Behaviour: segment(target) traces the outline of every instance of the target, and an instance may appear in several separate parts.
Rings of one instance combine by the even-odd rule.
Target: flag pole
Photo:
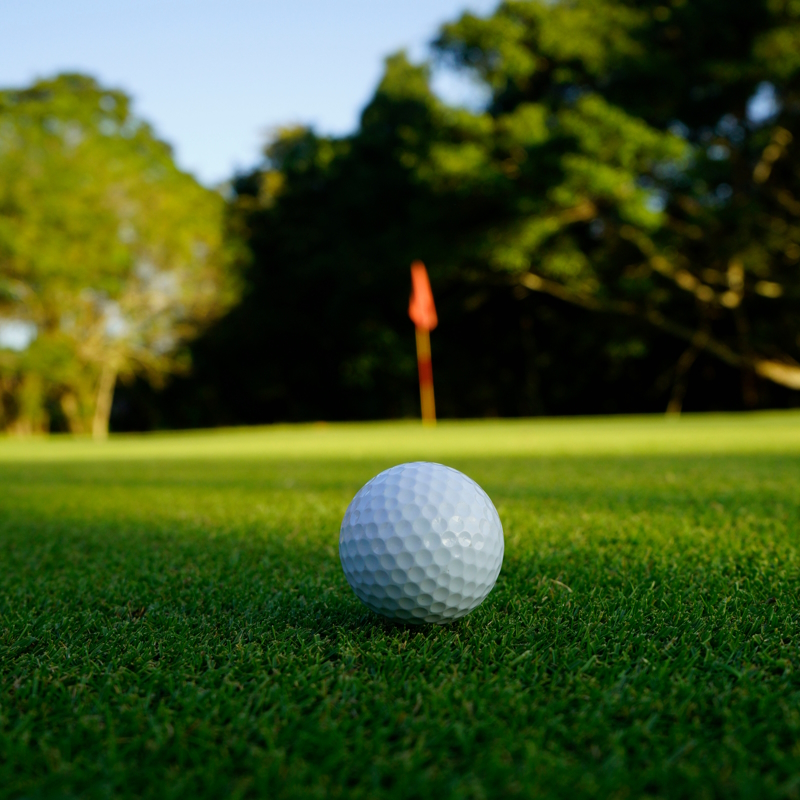
[[[436,424],[436,418],[433,379],[430,340],[429,330],[416,326],[416,341],[421,403],[422,424],[431,426]]]

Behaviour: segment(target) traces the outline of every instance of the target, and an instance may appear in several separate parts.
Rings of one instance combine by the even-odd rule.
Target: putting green
[[[800,790],[800,414],[776,414],[446,423],[430,431],[410,423],[310,426],[120,437],[102,443],[58,437],[32,441],[0,440],[0,797],[261,797],[426,798],[553,797],[794,797]],[[348,501],[364,482],[388,465],[412,459],[442,460],[474,477],[494,499],[505,528],[506,559],[496,588],[480,608],[452,626],[412,629],[390,625],[362,608],[343,578],[337,552],[338,526]]]

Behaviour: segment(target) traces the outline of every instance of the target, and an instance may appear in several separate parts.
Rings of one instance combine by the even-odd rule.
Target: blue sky
[[[484,15],[494,10],[497,0],[194,0],[10,0],[0,4],[0,87],[23,86],[36,78],[67,70],[91,73],[104,84],[123,89],[135,98],[135,107],[174,148],[179,164],[210,184],[227,178],[234,171],[256,163],[260,147],[271,129],[284,124],[312,124],[321,132],[343,134],[353,129],[381,74],[383,57],[403,47],[415,58],[423,58],[440,23],[457,18],[465,8]],[[454,102],[470,95],[469,86],[442,73],[435,82],[440,92]]]

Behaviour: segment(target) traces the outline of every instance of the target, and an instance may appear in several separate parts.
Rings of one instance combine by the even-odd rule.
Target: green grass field
[[[800,797],[800,413],[734,416],[444,424],[430,431],[408,423],[297,427],[111,439],[103,444],[65,439],[0,442],[0,796],[7,798],[301,798],[682,797]],[[344,580],[337,554],[339,520],[354,492],[383,467],[413,459],[442,460],[475,478],[495,501],[506,531],[506,559],[496,589],[476,612],[449,627],[394,627],[362,608]]]

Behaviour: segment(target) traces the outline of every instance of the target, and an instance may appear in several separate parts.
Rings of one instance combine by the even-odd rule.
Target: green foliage
[[[546,134],[534,143],[518,139],[517,169],[509,162],[507,191],[520,199],[506,214],[486,221],[485,257],[497,267],[514,272],[532,271],[524,285],[588,307],[636,315],[690,342],[689,354],[705,348],[730,364],[800,389],[800,370],[796,367],[800,252],[800,169],[797,151],[800,65],[794,54],[798,34],[797,7],[784,2],[673,2],[669,4],[600,0],[549,2],[505,2],[486,20],[468,14],[444,28],[436,46],[454,63],[474,72],[493,89],[489,111],[497,120],[519,109],[539,108],[547,121]],[[747,112],[757,92],[775,95],[774,107],[757,117]],[[495,156],[512,153],[514,128],[510,128]]]
[[[439,408],[449,416],[681,409],[690,373],[698,391],[687,390],[690,408],[797,403],[799,345],[800,177],[797,157],[799,90],[791,47],[799,20],[793,4],[749,0],[647,1],[504,2],[486,19],[468,14],[443,28],[435,48],[441,61],[474,77],[491,94],[485,109],[450,108],[431,91],[429,64],[412,64],[403,53],[387,58],[385,74],[352,136],[333,139],[304,129],[283,131],[266,149],[263,168],[235,179],[231,217],[249,254],[249,297],[196,351],[199,374],[168,402],[184,409],[160,422],[187,425],[293,419],[354,419],[417,414],[413,340],[406,314],[409,262],[418,257],[427,263],[440,312],[433,348]],[[758,98],[767,112],[748,116]],[[202,412],[194,401],[198,393],[208,399]]]
[[[105,89],[81,75],[62,75],[25,89],[0,91],[0,321],[23,321],[36,325],[36,340],[15,358],[5,352],[0,367],[7,388],[2,399],[8,416],[4,423],[20,429],[46,427],[45,405],[58,405],[73,431],[85,429],[94,414],[96,426],[105,427],[116,375],[127,378],[139,373],[156,382],[183,366],[182,345],[231,303],[233,288],[222,257],[222,199],[176,168],[169,147],[130,111],[130,101],[123,93]],[[36,424],[19,395],[32,374],[40,385]],[[97,398],[105,385],[107,397]]]
[[[10,797],[313,797],[386,798],[793,797],[800,764],[798,514],[800,419],[786,414],[739,417],[445,424],[430,432],[409,424],[294,428],[112,440],[101,446],[75,441],[0,442],[0,682],[4,686],[0,724],[0,795]],[[506,531],[506,558],[497,587],[477,611],[452,626],[418,629],[389,626],[362,607],[343,579],[337,553],[338,526],[348,501],[365,480],[400,459],[444,457],[479,481],[495,501]]]

